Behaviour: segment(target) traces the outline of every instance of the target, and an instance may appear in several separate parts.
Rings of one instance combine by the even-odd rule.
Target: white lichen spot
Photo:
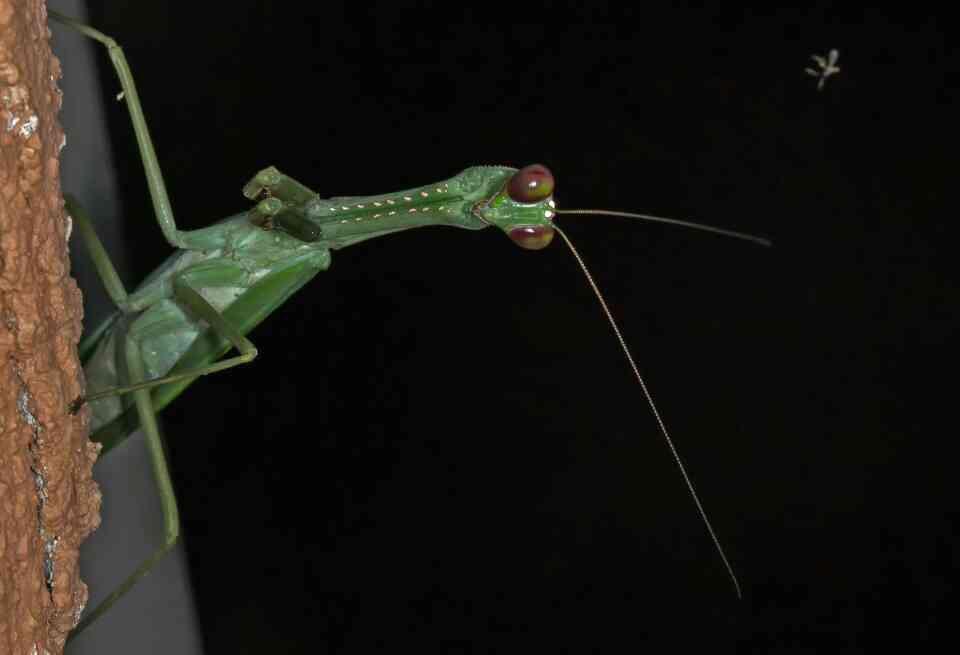
[[[86,605],[86,602],[80,602],[76,604],[76,609],[74,615],[74,622],[73,627],[75,628],[79,623],[81,617]]]
[[[52,591],[54,584],[54,571],[55,555],[60,539],[59,535],[52,539],[48,539],[45,543],[45,548],[46,556],[44,560],[44,566],[45,578],[48,588]]]
[[[20,120],[18,116],[11,114],[7,122],[6,131],[9,132],[13,130],[19,122]]]
[[[26,422],[35,430],[39,430],[41,426],[39,422],[29,409],[30,395],[24,388],[18,396],[17,404],[19,412]]]
[[[60,538],[48,534],[44,525],[44,508],[49,497],[43,468],[37,457],[36,450],[40,445],[40,436],[43,431],[41,424],[29,409],[31,398],[29,393],[21,378],[21,390],[17,398],[17,408],[20,415],[34,431],[34,437],[30,447],[31,456],[34,461],[31,465],[31,472],[33,473],[38,499],[37,513],[38,517],[38,532],[44,543],[45,555],[43,563],[44,569],[44,579],[48,591],[52,592],[54,587],[55,567],[55,554]]]
[[[18,132],[21,137],[28,138],[35,132],[38,124],[38,117],[33,115],[24,122],[20,127]]]

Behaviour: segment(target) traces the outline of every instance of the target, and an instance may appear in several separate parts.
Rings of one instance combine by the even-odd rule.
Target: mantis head
[[[532,164],[517,171],[508,178],[499,192],[487,199],[476,202],[471,211],[478,218],[503,230],[512,241],[524,249],[539,250],[550,244],[555,234],[553,219],[556,215],[553,193],[556,184],[553,174],[544,165]]]

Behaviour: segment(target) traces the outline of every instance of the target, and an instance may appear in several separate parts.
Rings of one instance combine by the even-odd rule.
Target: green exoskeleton
[[[314,191],[271,167],[258,172],[242,191],[251,202],[250,210],[199,230],[178,230],[133,80],[122,51],[110,37],[52,11],[49,15],[105,45],[118,76],[136,135],[157,220],[174,253],[131,293],[123,287],[86,214],[70,197],[65,204],[117,311],[87,336],[79,346],[90,393],[64,410],[74,412],[90,407],[92,436],[105,454],[139,427],[143,430],[150,451],[165,523],[165,542],[75,628],[74,635],[92,623],[135,584],[175,543],[179,534],[178,511],[155,416],[198,377],[252,361],[258,352],[246,335],[297,290],[330,265],[332,251],[379,236],[423,226],[444,225],[477,231],[494,225],[522,249],[544,249],[557,233],[573,248],[554,220],[559,213],[613,214],[673,223],[766,244],[763,238],[677,220],[597,210],[560,210],[553,199],[555,179],[545,166],[533,165],[518,169],[502,166],[474,166],[444,181],[391,194],[363,197],[322,199]],[[740,586],[625,343],[580,256],[573,250],[612,327],[739,596]],[[222,359],[233,348],[240,354]]]

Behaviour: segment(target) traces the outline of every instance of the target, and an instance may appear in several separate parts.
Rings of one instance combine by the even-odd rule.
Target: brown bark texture
[[[82,372],[76,348],[81,332],[81,294],[70,276],[67,241],[71,229],[63,208],[58,157],[65,138],[57,119],[62,97],[57,85],[61,66],[50,50],[46,8],[43,0],[0,0],[0,653],[15,655],[61,654],[67,634],[75,626],[88,595],[78,571],[78,546],[99,524],[100,494],[91,472],[99,449],[87,438],[88,411],[71,416],[67,405],[81,394]]]

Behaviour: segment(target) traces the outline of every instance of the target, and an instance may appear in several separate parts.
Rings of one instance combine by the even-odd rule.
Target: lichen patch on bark
[[[75,416],[66,411],[71,400],[81,394],[82,372],[75,349],[81,332],[81,303],[79,290],[69,274],[67,242],[68,223],[63,210],[58,157],[64,136],[57,120],[61,97],[55,81],[61,76],[59,63],[50,51],[46,11],[43,0],[0,0],[0,652],[13,654],[60,653],[70,630],[75,626],[88,596],[78,570],[78,546],[99,524],[100,493],[91,475],[98,448],[87,439],[88,412],[84,411]]]

